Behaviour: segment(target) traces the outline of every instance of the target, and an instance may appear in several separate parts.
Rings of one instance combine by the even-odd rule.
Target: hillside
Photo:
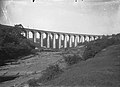
[[[33,54],[32,50],[34,50],[35,46],[33,42],[29,40],[25,37],[22,35],[22,33],[24,30],[24,28],[20,28],[16,26],[12,27],[13,26],[1,25],[0,23],[0,66],[3,66],[7,63],[14,60],[15,61],[20,58],[27,55]]]
[[[46,85],[49,86],[94,86],[101,87],[105,86],[119,87],[120,85],[120,78],[119,80],[120,74],[120,33],[115,35],[115,34],[104,36],[103,37],[93,41],[81,43],[76,47],[71,48],[51,49],[47,49],[41,48],[36,44],[29,40],[21,34],[24,29],[24,28],[6,26],[0,25],[0,87],[27,87],[24,85],[28,85],[31,87],[37,87]],[[37,51],[35,48],[35,46],[39,48]]]
[[[120,77],[119,79],[120,75],[120,45],[115,45],[111,46],[103,50],[94,57],[94,58],[86,60],[87,61],[82,61],[79,63],[75,65],[74,65],[65,71],[60,77],[46,83],[45,85],[60,86],[79,86],[84,87],[88,86],[101,87],[119,87],[120,85]]]

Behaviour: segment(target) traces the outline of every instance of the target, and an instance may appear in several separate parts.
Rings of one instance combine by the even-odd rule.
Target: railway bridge
[[[28,39],[30,39],[30,35],[31,36],[33,37],[31,38],[34,43],[39,43],[41,47],[52,48],[59,48],[57,49],[71,47],[75,47],[80,43],[82,43],[92,41],[97,39],[101,39],[102,37],[102,35],[96,35],[80,34],[70,33],[58,32],[48,31],[33,29],[24,28],[25,31],[23,32],[24,36]]]

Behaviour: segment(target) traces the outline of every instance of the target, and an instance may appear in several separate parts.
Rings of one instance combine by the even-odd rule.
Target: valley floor
[[[45,83],[42,87],[47,86],[47,87],[62,86],[66,86],[75,87],[73,86],[80,87],[120,87],[120,45],[114,45],[102,50],[102,51],[97,54],[94,58],[89,59],[85,61],[81,61],[78,63],[72,66],[67,68],[64,72],[63,74],[62,74],[57,78]],[[1,84],[0,83],[0,87],[10,87],[10,85],[12,85],[16,83],[18,84],[18,83],[26,81],[31,78],[34,77],[40,77],[40,76],[39,72],[38,74],[35,73],[31,75],[27,75],[18,79],[16,79],[12,81],[5,82]],[[61,57],[59,53],[55,54],[54,53],[54,58],[52,53],[50,57],[50,52],[49,55],[49,56],[46,57],[51,59],[50,60],[42,57],[45,61],[48,60],[51,62],[55,62],[56,61]],[[28,67],[30,62],[30,66],[31,64],[32,63],[37,65],[35,66],[40,66],[38,62],[42,61],[40,60],[34,60],[34,58],[31,63],[29,60]],[[18,69],[17,68],[21,66],[15,66],[17,67],[12,67],[8,70],[14,71],[18,71]],[[32,68],[27,71],[39,70],[38,68],[34,68],[33,64],[31,67]],[[44,55],[48,55],[48,54],[49,53],[45,53]],[[24,71],[24,70],[20,68],[21,70],[19,71]],[[26,67],[25,72],[27,69]],[[42,53],[41,57],[43,55]],[[18,86],[13,86],[16,87]],[[46,63],[45,64],[46,66]]]
[[[10,87],[15,84],[18,85],[30,79],[35,77],[37,78],[41,76],[41,71],[45,69],[48,65],[53,63],[57,61],[62,58],[61,53],[62,52],[39,52],[38,55],[28,56],[24,58],[19,60],[16,62],[11,63],[5,66],[0,67],[0,82],[3,82],[1,83],[0,83],[0,87]],[[15,80],[8,80],[12,78]],[[19,77],[15,79],[13,77]],[[9,81],[5,81],[5,79],[7,80]]]

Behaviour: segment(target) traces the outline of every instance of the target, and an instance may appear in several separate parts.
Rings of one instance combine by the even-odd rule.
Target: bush
[[[50,65],[45,69],[47,70],[43,71],[41,79],[43,82],[46,81],[48,81],[54,78],[59,74],[64,71],[58,67],[60,66],[56,64],[54,65]]]
[[[28,55],[32,53],[31,50],[35,48],[35,47],[34,43],[29,40],[21,34],[24,30],[25,32],[24,28],[12,27],[8,26],[0,25],[0,65],[4,65],[4,61],[5,62],[9,60],[10,61],[12,59],[17,59],[21,57],[22,56]]]
[[[31,86],[39,86],[39,83],[44,83],[51,80],[55,78],[64,71],[58,67],[60,66],[56,64],[54,65],[50,65],[42,72],[42,76],[38,79],[32,79],[28,81],[28,84]]]
[[[83,54],[83,57],[86,61],[86,59],[94,57],[95,55],[103,49],[109,46],[113,45],[120,44],[120,35],[118,34],[116,35],[112,35],[111,37],[105,36],[101,39],[96,40],[88,43],[87,45],[86,43],[86,48]]]
[[[80,55],[74,54],[72,55],[64,56],[64,59],[65,61],[69,66],[77,63],[81,60],[83,59],[79,56]]]
[[[83,59],[86,60],[87,59],[95,56],[95,54],[96,54],[102,49],[98,46],[92,45],[88,45],[83,54]]]

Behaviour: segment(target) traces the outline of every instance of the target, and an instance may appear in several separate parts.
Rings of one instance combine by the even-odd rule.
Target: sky
[[[32,0],[0,0],[0,23],[9,25],[22,24],[24,27],[29,28],[42,30],[51,31],[62,32],[66,32],[82,34],[113,34],[120,33],[120,1],[118,0],[82,0],[84,1],[78,0],[78,2],[75,2],[75,0],[35,0],[35,2],[32,2]]]

